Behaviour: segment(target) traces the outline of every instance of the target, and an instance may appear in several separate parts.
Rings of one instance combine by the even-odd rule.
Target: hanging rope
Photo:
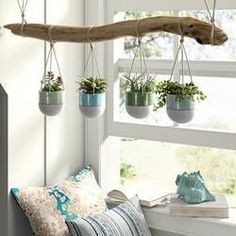
[[[24,36],[24,25],[28,23],[27,22],[25,18],[25,14],[28,3],[28,0],[22,0],[21,4],[20,1],[21,0],[17,0],[18,5],[21,13],[21,20],[22,18],[21,27],[21,36],[25,37]]]
[[[205,5],[208,13],[209,14],[210,22],[212,23],[212,27],[211,31],[210,40],[211,45],[214,45],[215,29],[215,20],[216,4],[216,0],[213,0],[213,4],[212,13],[211,12],[209,5],[207,1],[208,0],[204,0]]]
[[[43,78],[41,82],[41,88],[43,88],[46,84],[47,69],[49,64],[49,69],[50,73],[52,71],[52,67],[53,57],[53,55],[56,63],[56,64],[58,72],[60,78],[62,78],[62,75],[59,63],[57,56],[56,50],[54,44],[55,44],[53,40],[52,35],[53,25],[51,25],[48,30],[48,37],[50,41],[50,47],[46,60],[44,68],[44,73]],[[64,85],[62,82],[62,88],[64,91]]]
[[[101,78],[100,72],[98,64],[96,50],[95,51],[95,46],[90,39],[90,35],[91,31],[92,30],[94,26],[90,26],[92,27],[89,27],[86,33],[87,42],[89,43],[90,48],[87,60],[85,64],[83,76],[83,79],[81,80],[84,80],[89,63],[91,61],[92,71],[92,75],[94,78],[95,74],[95,68],[96,68],[98,75],[99,78]],[[93,94],[95,94],[95,88],[93,88]]]
[[[131,75],[133,68],[135,62],[138,55],[139,55],[140,59],[140,72],[141,76],[142,74],[144,75],[144,79],[143,82],[147,81],[148,77],[148,73],[146,61],[145,57],[144,48],[143,50],[142,35],[141,37],[139,27],[142,20],[143,19],[141,19],[137,21],[136,28],[136,33],[138,40],[138,45],[134,54],[133,60],[132,61],[129,73],[129,77],[131,77]],[[143,85],[142,87],[142,93],[143,91]],[[144,65],[144,70],[143,68]]]
[[[180,34],[181,35],[180,42],[177,52],[175,57],[173,66],[171,71],[171,75],[169,81],[171,81],[173,77],[173,76],[176,66],[179,56],[180,52],[181,54],[181,61],[180,59],[181,65],[181,84],[184,85],[184,57],[185,55],[187,65],[190,78],[191,83],[193,82],[191,70],[189,60],[187,54],[187,52],[184,45],[184,39],[183,28],[181,23],[180,21],[178,22]]]

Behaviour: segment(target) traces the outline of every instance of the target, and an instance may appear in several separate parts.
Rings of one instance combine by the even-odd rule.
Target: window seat
[[[179,234],[189,236],[236,236],[236,209],[230,209],[230,217],[226,219],[210,218],[197,218],[174,216],[170,216],[168,206],[163,208],[143,208],[144,213],[146,217],[149,227],[156,230],[160,230]]]

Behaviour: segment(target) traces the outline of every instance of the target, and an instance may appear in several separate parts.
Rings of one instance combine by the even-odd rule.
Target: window
[[[214,64],[221,59],[223,65],[228,61],[233,62],[236,66],[236,48],[235,46],[236,34],[233,27],[236,23],[235,10],[218,10],[216,14],[220,20],[217,23],[226,30],[229,36],[229,40],[225,45],[217,47],[199,45],[198,43],[191,39],[186,39],[186,48],[189,53],[189,57],[193,65],[194,82],[206,93],[209,99],[197,105],[196,113],[194,120],[186,127],[195,127],[207,129],[213,129],[235,131],[236,129],[235,124],[236,112],[231,110],[234,105],[234,88],[236,85],[236,79],[230,77],[235,75],[235,73],[228,77],[219,76],[213,69],[217,64]],[[114,114],[114,119],[118,121],[137,123],[142,123],[156,125],[173,125],[173,122],[168,118],[164,108],[153,113],[148,119],[142,120],[138,120],[134,119],[128,115],[125,109],[124,97],[125,87],[122,78],[122,74],[130,71],[130,66],[137,44],[137,38],[126,37],[125,39],[119,40],[119,43],[114,45],[114,57],[119,59],[116,64],[118,73],[113,75],[117,76],[117,83],[119,83],[120,97],[114,98],[121,101],[119,103],[119,112]],[[174,43],[178,43],[178,37],[165,33],[149,34],[143,40],[145,53],[149,70],[156,75],[158,80],[170,79],[170,72],[172,65],[175,52],[174,47]],[[162,15],[174,16],[174,11],[154,12],[146,12],[128,11],[126,12],[119,12],[114,15],[114,21],[120,20],[135,19],[142,17]],[[180,11],[175,14],[182,16],[192,16],[204,19],[208,19],[207,11]],[[210,60],[212,68],[201,68],[205,63],[206,60]],[[138,73],[139,67],[138,62],[133,71]],[[185,81],[190,81],[189,77],[185,75]],[[161,72],[159,68],[165,65]],[[119,51],[119,56],[115,54]],[[221,87],[225,87],[224,91]]]
[[[165,191],[172,190],[176,187],[173,181],[178,173],[188,169],[187,164],[179,159],[181,149],[186,158],[190,149],[205,157],[207,151],[211,156],[207,163],[213,158],[221,165],[220,155],[227,159],[227,165],[235,166],[236,135],[235,128],[234,89],[236,76],[235,45],[235,18],[236,0],[217,0],[217,19],[231,38],[223,47],[200,46],[192,40],[185,38],[185,44],[189,56],[194,79],[208,95],[208,99],[197,108],[201,112],[196,111],[195,118],[190,124],[186,125],[175,126],[167,117],[164,110],[154,113],[152,118],[145,120],[136,120],[129,117],[124,110],[121,74],[129,70],[133,55],[133,49],[137,42],[134,38],[124,38],[97,44],[99,55],[105,60],[98,60],[110,85],[107,97],[107,110],[105,119],[85,119],[85,150],[86,162],[92,164],[102,187],[106,190],[117,187],[116,185],[120,180],[120,167],[122,167],[123,175],[132,179],[122,179],[124,186],[134,186],[139,183],[136,189],[143,187],[142,181],[135,182],[135,180],[145,179],[142,173],[161,174],[154,176],[149,175],[148,181],[153,178],[159,179],[158,183],[166,183],[161,189]],[[106,23],[121,20],[127,17],[134,17],[136,13],[142,16],[149,14],[189,15],[198,14],[201,18],[208,19],[205,10],[204,1],[186,0],[179,1],[165,0],[158,1],[154,0],[116,0],[110,1],[100,0],[95,2],[85,1],[85,7],[87,13],[86,25],[92,25]],[[147,216],[153,222],[149,225],[156,229],[164,229],[181,234],[202,235],[211,235],[213,231],[218,235],[235,235],[235,219],[229,219],[229,225],[223,220],[200,221],[193,219],[186,224],[186,219],[182,220],[177,218],[173,220],[164,214],[157,215],[148,211]],[[168,34],[162,34],[163,37],[157,37],[162,33],[150,35],[144,38],[147,58],[149,73],[156,74],[160,80],[169,78],[174,56],[179,41],[178,37]],[[230,192],[231,197],[235,188],[231,186],[231,178],[235,179],[233,169],[229,167],[231,173],[227,178],[221,179],[222,186],[217,191]],[[158,170],[167,166],[167,160],[170,160],[174,167],[170,174],[165,167],[166,174]],[[138,162],[148,164],[145,169],[137,172]],[[212,189],[212,176],[206,178]],[[191,159],[198,163],[196,156],[190,155]],[[156,152],[161,153],[159,156],[152,154]],[[226,88],[231,92],[225,92]],[[222,168],[216,168],[216,172]],[[121,141],[116,140],[122,137]],[[137,66],[133,69],[138,70]]]
[[[220,194],[226,195],[231,207],[236,207],[236,151],[221,149],[183,145],[159,142],[136,139],[125,138],[121,138],[120,143],[121,177],[120,181],[121,187],[125,192],[137,193],[141,196],[145,196],[161,194],[167,194],[176,191],[175,179],[178,174],[181,174],[185,171],[196,171],[200,170],[210,191]]]
[[[194,118],[189,124],[176,126],[167,116],[165,109],[159,110],[146,119],[138,120],[129,116],[125,110],[124,97],[124,84],[122,78],[122,73],[129,72],[137,43],[137,39],[129,37],[123,38],[107,43],[106,50],[106,74],[110,84],[106,129],[109,136],[123,137],[120,142],[120,151],[119,156],[122,165],[116,167],[121,169],[123,187],[133,188],[142,192],[147,186],[152,187],[158,184],[161,191],[172,191],[176,189],[174,182],[176,175],[184,171],[201,170],[211,190],[224,193],[233,199],[232,206],[236,206],[235,201],[236,194],[235,190],[236,142],[236,111],[234,103],[236,96],[235,90],[236,86],[236,33],[235,29],[236,19],[236,1],[229,1],[226,6],[223,1],[219,1],[216,16],[217,24],[224,28],[230,39],[222,46],[216,47],[200,45],[192,39],[185,38],[185,45],[190,61],[194,81],[208,96],[207,100],[197,105]],[[183,1],[176,3],[172,1],[161,1],[157,4],[154,0],[144,1],[119,1],[107,2],[107,22],[139,18],[147,16],[165,15],[176,16],[192,16],[209,21],[208,16],[203,4],[198,1]],[[174,57],[179,44],[179,37],[166,33],[156,33],[145,36],[143,40],[149,73],[156,75],[157,80],[169,80]],[[139,64],[135,62],[133,70],[134,73],[139,70]],[[187,66],[183,65],[186,73],[185,80],[188,81]],[[210,167],[214,168],[215,173],[209,173]],[[190,159],[194,165],[191,170],[189,163]],[[175,80],[179,79],[176,73]],[[213,183],[217,179],[217,185]]]
[[[110,78],[110,87],[109,96],[113,98],[108,101],[108,134],[116,136],[125,136],[150,140],[171,142],[192,145],[199,145],[230,149],[236,149],[236,143],[228,140],[228,144],[224,142],[225,138],[235,137],[236,126],[234,121],[236,117],[236,113],[234,109],[233,110],[235,97],[234,88],[236,85],[236,69],[235,46],[236,34],[234,28],[236,21],[235,15],[236,7],[229,4],[228,9],[224,8],[220,7],[216,12],[217,24],[224,28],[230,38],[225,45],[217,47],[207,46],[200,45],[192,39],[185,39],[185,44],[189,57],[194,81],[206,94],[209,97],[201,103],[197,104],[194,118],[189,124],[176,126],[168,117],[164,108],[156,111],[149,118],[140,120],[130,117],[125,110],[124,97],[124,84],[122,80],[122,73],[129,72],[137,42],[137,39],[129,37],[119,39],[109,43],[107,47],[107,77]],[[192,16],[207,20],[209,18],[203,4],[190,3],[185,6],[176,6],[167,2],[154,7],[155,3],[150,0],[150,7],[146,7],[141,0],[137,6],[132,1],[128,5],[125,12],[122,8],[122,3],[116,4],[108,4],[109,13],[107,18],[111,21],[115,21],[138,18],[148,16],[164,15],[177,16]],[[143,38],[145,53],[147,60],[147,65],[149,73],[157,75],[157,80],[169,79],[174,58],[179,41],[179,37],[166,33],[157,33],[148,35]],[[138,62],[134,64],[133,72],[138,72],[139,68]],[[187,73],[187,65],[185,65],[185,81],[189,80]],[[199,141],[201,135],[204,138],[204,142]],[[148,12],[145,8],[152,9],[157,9]],[[178,74],[177,72],[174,79],[178,80]],[[201,132],[200,136],[196,136],[197,132]],[[138,134],[142,131],[142,135]],[[158,135],[161,131],[162,135]]]

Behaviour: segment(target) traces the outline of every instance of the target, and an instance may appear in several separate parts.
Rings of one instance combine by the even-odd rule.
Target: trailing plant
[[[164,107],[166,104],[166,99],[167,95],[175,95],[176,97],[176,101],[179,102],[185,98],[187,98],[193,101],[201,101],[206,99],[206,95],[192,82],[188,83],[186,83],[183,85],[177,82],[174,82],[169,80],[165,80],[158,83],[157,82],[156,88],[156,92],[157,92],[159,96],[158,105],[157,109],[158,108]]]
[[[120,170],[121,184],[124,184],[125,180],[130,179],[136,176],[137,175],[136,172],[135,167],[133,165],[125,163],[121,163]]]
[[[145,73],[141,74],[132,74],[126,73],[122,75],[123,79],[126,81],[125,85],[127,93],[128,92],[155,92],[156,90],[156,84],[155,77],[157,76],[146,75]]]
[[[98,77],[87,76],[89,77],[83,77],[83,80],[81,82],[77,82],[79,86],[78,89],[80,91],[87,94],[94,94],[92,93],[98,94],[105,93],[107,91],[108,87],[106,80],[103,79],[97,76]]]
[[[55,92],[64,90],[63,87],[63,82],[61,76],[59,76],[55,77],[54,73],[52,71],[48,71],[43,81],[42,82],[42,87],[41,91],[46,92]]]

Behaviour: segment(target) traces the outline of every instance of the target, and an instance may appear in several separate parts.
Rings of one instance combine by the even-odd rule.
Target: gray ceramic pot
[[[63,91],[52,92],[48,92],[40,91],[39,94],[39,108],[41,112],[45,115],[50,116],[54,116],[58,114],[59,114],[63,107]]]
[[[153,110],[153,93],[151,92],[126,92],[126,110],[129,115],[137,119],[142,119],[148,117]]]
[[[194,115],[194,102],[191,100],[187,98],[184,98],[184,99],[180,101],[176,101],[176,96],[174,95],[167,95],[166,101],[166,105],[167,113],[170,119],[175,122],[178,123],[187,123],[191,121],[193,119]]]

